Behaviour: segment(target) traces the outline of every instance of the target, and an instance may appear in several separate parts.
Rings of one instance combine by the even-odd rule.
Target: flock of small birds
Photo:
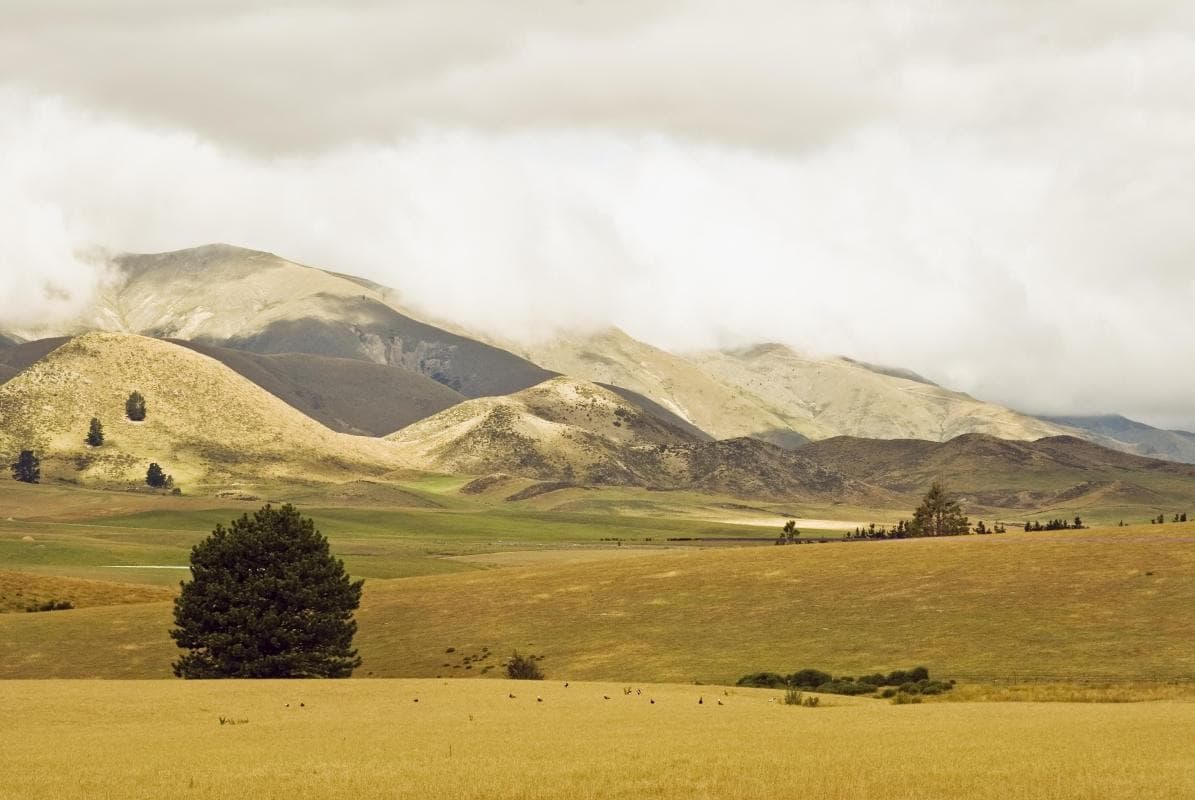
[[[642,696],[643,692],[641,688],[626,687],[622,690],[625,697],[633,694],[636,696]],[[518,699],[515,693],[511,692],[507,694],[509,699]],[[699,696],[697,703],[699,705],[704,705],[704,696]],[[535,699],[537,703],[545,702],[542,696],[537,695]],[[603,694],[603,699],[607,701],[612,700],[611,696],[607,694]],[[411,701],[416,704],[420,702],[419,697],[414,697]],[[649,702],[652,706],[656,704],[656,700],[649,697]],[[720,706],[725,705],[721,699],[716,699],[716,703]],[[305,708],[305,702],[299,702],[298,707]],[[569,688],[569,682],[565,682],[562,687]],[[284,707],[291,708],[291,703],[287,702]],[[774,702],[770,698],[769,703]]]
[[[623,692],[624,696],[634,695],[637,696],[642,696],[644,691],[640,688],[624,687]],[[543,696],[537,695],[535,699],[537,703],[544,703]],[[517,695],[512,692],[508,692],[508,699],[517,699]],[[704,696],[699,696],[697,703],[699,705],[704,705]],[[603,700],[608,701],[613,698],[607,694],[602,694]],[[649,704],[655,705],[657,701],[653,698],[649,697]],[[716,699],[716,703],[720,706],[725,705],[721,699]],[[570,683],[564,682],[562,688],[568,688]],[[420,698],[413,698],[413,703],[418,703]]]

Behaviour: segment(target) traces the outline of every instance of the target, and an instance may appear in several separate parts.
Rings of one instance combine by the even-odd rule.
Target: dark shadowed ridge
[[[844,356],[839,356],[843,361],[854,364],[877,374],[909,380],[931,386],[938,386],[938,384],[911,370],[904,368],[879,365],[861,361]]]
[[[1005,440],[981,434],[967,434],[942,443],[919,440],[874,440],[840,436],[807,445],[797,450],[811,461],[853,479],[910,496],[926,490],[933,481],[943,481],[973,504],[1006,507],[1040,507],[1081,500],[1147,504],[1158,502],[1189,502],[1195,498],[1195,466],[1142,457],[1106,448],[1086,440],[1069,436],[1050,437],[1031,442]]]
[[[643,412],[665,423],[681,430],[699,441],[714,441],[713,437],[682,417],[669,410],[662,405],[641,394],[625,388],[611,384],[598,383],[598,385],[613,392]]]
[[[127,278],[121,292],[133,291],[144,280],[163,288],[146,297],[154,313],[145,308],[137,309],[145,318],[162,320],[148,328],[132,325],[136,332],[160,338],[185,338],[205,344],[264,354],[302,353],[386,364],[423,375],[467,397],[507,394],[536,385],[555,374],[509,352],[410,318],[378,299],[357,292],[361,289],[392,293],[372,282],[297,264],[271,254],[223,244],[217,244],[164,253],[121,255],[115,262]],[[313,270],[335,280],[328,292],[305,294],[292,315],[282,314],[266,325],[213,336],[204,332],[202,326],[171,316],[180,294],[197,285],[200,276],[223,273],[241,277],[262,270],[277,274],[278,269],[291,270],[298,280]]]
[[[1195,433],[1178,430],[1164,430],[1118,415],[1096,415],[1092,416],[1045,416],[1039,417],[1048,422],[1073,428],[1100,444],[1144,456],[1186,463],[1195,463]]]
[[[361,435],[381,436],[463,401],[464,396],[423,375],[385,365],[351,359],[303,354],[266,355],[211,346],[171,338],[173,343],[189,348],[219,361],[303,413],[336,431]]]
[[[70,337],[56,337],[19,343],[10,339],[7,346],[0,345],[0,383],[6,382],[62,345],[70,341]]]

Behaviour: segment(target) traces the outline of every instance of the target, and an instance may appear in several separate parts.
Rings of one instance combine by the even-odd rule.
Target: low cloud
[[[764,340],[909,367],[947,385],[1026,410],[1056,413],[1124,412],[1160,424],[1195,427],[1189,404],[1195,384],[1182,367],[1195,357],[1195,233],[1187,218],[1195,203],[1194,21],[1181,4],[1092,4],[1081,14],[1027,4],[955,4],[938,14],[923,5],[763,4],[737,23],[716,4],[655,3],[639,14],[601,3],[589,19],[526,7],[485,33],[405,3],[403,35],[422,37],[420,60],[384,59],[369,32],[393,4],[364,4],[348,12],[311,2],[283,16],[273,4],[209,5],[180,24],[181,3],[142,4],[134,26],[112,11],[139,5],[127,0],[100,14],[27,39],[3,73],[16,77],[0,93],[0,328],[69,317],[103,279],[92,266],[95,250],[155,252],[223,240],[390,284],[424,312],[513,339],[615,324],[652,343],[682,351]],[[312,65],[301,58],[317,25],[355,25],[365,38],[345,63]],[[42,36],[105,42],[88,59],[37,58]],[[225,57],[202,69],[163,51],[216,44]],[[160,77],[142,75],[123,49],[149,32],[141,57],[162,63]],[[18,9],[16,28],[59,9],[50,3]],[[115,64],[77,75],[101,49],[112,53]],[[279,25],[300,44],[287,49]]]

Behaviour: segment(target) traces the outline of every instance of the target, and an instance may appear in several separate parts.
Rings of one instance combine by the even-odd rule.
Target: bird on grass
[[[703,705],[703,697],[699,697],[698,704],[699,705]]]
[[[508,698],[513,699],[517,698],[516,697],[513,693],[509,693],[508,696]]]
[[[537,695],[536,700],[538,703],[542,703],[543,701],[542,697],[538,696]]]
[[[608,701],[609,700],[611,699],[609,695],[603,695],[603,699]]]

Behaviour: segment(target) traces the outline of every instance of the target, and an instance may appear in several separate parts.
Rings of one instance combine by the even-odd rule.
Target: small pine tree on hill
[[[153,488],[170,488],[174,485],[172,476],[166,474],[159,464],[155,462],[149,465],[146,476],[146,484]]]
[[[126,414],[129,419],[133,421],[143,421],[146,417],[147,412],[145,399],[139,391],[133,391],[126,400]]]
[[[22,450],[19,455],[17,461],[11,464],[12,475],[15,480],[28,483],[40,483],[40,460],[32,450]]]
[[[192,581],[182,583],[182,591],[175,601],[174,616],[176,627],[169,635],[187,652],[173,666],[176,675],[185,678],[259,678],[348,677],[361,662],[351,643],[357,627],[351,616],[359,605],[363,580],[350,581],[342,562],[331,555],[328,542],[314,527],[314,522],[288,504],[276,509],[268,505],[253,515],[234,520],[228,529],[219,524],[209,537],[191,549]]]
[[[98,418],[93,417],[90,422],[89,432],[86,438],[86,443],[92,447],[98,447],[103,445],[104,441],[104,436],[102,423]]]

